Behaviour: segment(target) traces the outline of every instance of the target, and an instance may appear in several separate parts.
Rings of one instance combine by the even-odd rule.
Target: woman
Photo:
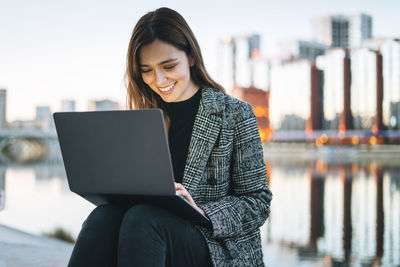
[[[127,208],[110,205],[97,207],[84,223],[70,260],[70,266],[263,266],[259,226],[263,225],[269,214],[272,195],[268,188],[262,150],[256,122],[251,106],[225,94],[224,89],[210,78],[204,66],[199,46],[194,35],[181,15],[169,8],[160,8],[143,16],[136,25],[129,44],[127,60],[128,105],[130,109],[161,108],[164,112],[175,179],[175,190],[188,200],[193,206],[210,219],[212,226],[206,227],[196,225],[162,209],[151,205],[137,205]]]

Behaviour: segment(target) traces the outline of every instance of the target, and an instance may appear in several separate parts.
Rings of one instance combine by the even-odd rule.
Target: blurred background
[[[274,196],[270,218],[262,228],[265,263],[269,266],[400,266],[400,31],[399,1],[292,1],[250,1],[239,2],[206,0],[199,3],[178,0],[141,2],[125,1],[9,1],[0,2],[0,223],[38,235],[60,227],[76,238],[82,223],[94,206],[69,191],[51,113],[58,111],[112,110],[125,109],[126,97],[124,78],[127,48],[131,32],[138,19],[147,12],[162,6],[173,8],[184,16],[198,39],[209,74],[227,89],[228,93],[251,104],[257,117],[268,174],[267,178]]]

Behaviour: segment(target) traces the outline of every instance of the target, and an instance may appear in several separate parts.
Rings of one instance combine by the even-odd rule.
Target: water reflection
[[[320,259],[327,266],[345,266],[352,264],[367,266],[394,265],[400,265],[400,190],[399,186],[400,174],[400,168],[396,164],[389,166],[372,162],[356,163],[333,163],[327,164],[318,160],[311,163],[295,164],[283,164],[279,162],[270,163],[271,168],[270,185],[274,195],[270,219],[267,223],[268,230],[266,240],[270,243],[278,243],[283,246],[295,248],[299,261],[314,260]]]
[[[5,167],[0,165],[0,211],[4,209],[5,203]]]
[[[5,190],[4,208],[0,213],[0,223],[26,231],[37,234],[44,232],[48,232],[59,226],[70,232],[76,237],[79,232],[81,224],[87,216],[94,206],[80,197],[70,192],[67,181],[63,165],[61,164],[37,164],[21,166],[22,165],[0,166],[0,174],[3,173],[4,186]]]
[[[267,163],[271,190],[274,194],[271,215],[263,230],[265,258],[268,266],[280,266],[285,258],[291,257],[289,266],[345,266],[349,264],[357,266],[391,266],[400,264],[400,168],[397,163],[367,162],[327,163],[321,160],[307,161],[298,160],[289,162],[280,158]],[[62,164],[40,164],[27,166],[0,166],[0,223],[30,232],[39,234],[44,231],[49,231],[60,225],[76,237],[83,221],[93,208],[92,204],[70,192]],[[274,253],[280,258],[273,262]]]

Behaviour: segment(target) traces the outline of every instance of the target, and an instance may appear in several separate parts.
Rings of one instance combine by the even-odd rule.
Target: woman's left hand
[[[182,184],[178,183],[175,182],[175,189],[178,194],[182,196],[193,206],[201,213],[205,216],[206,216],[205,211],[200,208],[197,206],[190,194],[184,187]]]

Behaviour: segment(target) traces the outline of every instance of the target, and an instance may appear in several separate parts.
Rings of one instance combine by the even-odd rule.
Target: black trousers
[[[193,224],[161,208],[155,206],[142,204],[133,206],[128,209],[113,205],[105,205],[95,208],[84,222],[71,256],[68,266],[72,267],[79,266],[94,266],[98,267],[105,266],[109,267],[113,266],[124,267],[138,266],[142,267],[151,266],[212,266],[205,238]]]

